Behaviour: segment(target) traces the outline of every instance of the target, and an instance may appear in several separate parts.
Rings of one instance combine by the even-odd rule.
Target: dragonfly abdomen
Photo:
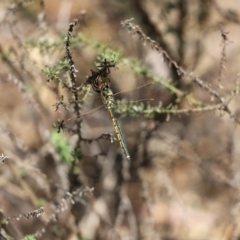
[[[110,72],[108,68],[103,68],[100,70],[101,74],[92,71],[92,75],[88,80],[87,82],[92,86],[93,90],[101,94],[101,96],[103,103],[106,107],[108,111],[112,121],[118,140],[126,158],[130,161],[131,161],[130,156],[128,152],[127,146],[122,133],[119,125],[113,113],[113,110],[115,102],[113,93],[111,89],[110,88],[110,79],[107,77]],[[115,65],[111,65],[108,67],[112,67]]]
[[[112,121],[120,146],[122,149],[124,153],[124,154],[129,161],[131,161],[131,160],[127,147],[126,143],[119,125],[116,118],[115,117],[112,110],[113,110],[115,101],[114,98],[113,93],[108,84],[107,84],[102,87],[100,92],[101,94],[102,100],[103,102],[106,106]]]

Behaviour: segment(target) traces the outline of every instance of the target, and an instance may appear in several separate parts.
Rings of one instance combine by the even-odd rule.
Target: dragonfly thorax
[[[124,138],[117,120],[115,117],[113,113],[114,103],[115,103],[112,90],[110,88],[110,79],[107,77],[110,72],[108,68],[103,68],[101,74],[92,71],[92,76],[88,79],[87,83],[91,85],[94,91],[101,94],[101,97],[103,102],[107,109],[112,121],[118,140],[126,158],[130,161],[131,159]]]
[[[109,85],[107,84],[105,84],[101,89],[101,95],[103,103],[106,105],[109,110],[112,110],[114,106],[114,99],[112,90],[111,90]]]

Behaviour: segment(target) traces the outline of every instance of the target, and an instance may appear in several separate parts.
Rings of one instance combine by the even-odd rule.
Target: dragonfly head
[[[107,77],[97,76],[96,78],[92,79],[90,83],[94,91],[95,91],[99,93],[101,93],[103,89],[107,87],[108,88],[110,88],[110,79]]]
[[[92,86],[93,90],[99,93],[101,93],[102,89],[105,88],[106,85],[108,85],[110,89],[110,80],[108,77],[108,76],[110,73],[110,68],[115,67],[115,64],[110,64],[105,58],[105,60],[98,70],[97,72],[92,70],[91,71],[92,75],[87,79],[86,83],[90,84]]]

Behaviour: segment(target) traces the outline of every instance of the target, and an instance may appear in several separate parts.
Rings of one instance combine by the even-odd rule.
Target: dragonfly
[[[110,87],[110,80],[107,76],[108,72],[100,74],[96,76],[96,72],[92,71],[92,78],[89,78],[88,83],[92,86],[93,90],[101,95],[101,97],[103,104],[106,108],[108,112],[114,127],[119,144],[126,158],[129,162],[131,162],[131,158],[128,150],[126,142],[119,124],[116,118],[113,113],[113,109],[115,104],[115,101],[113,92]]]
[[[107,72],[107,69],[103,67],[97,72],[92,71],[92,76],[88,77],[86,81],[80,86],[83,86],[90,85],[94,91],[93,99],[99,95],[101,99],[102,105],[96,108],[86,112],[81,113],[81,118],[84,119],[88,118],[90,114],[94,113],[103,107],[105,107],[105,109],[108,113],[112,122],[117,138],[119,144],[126,159],[131,163],[131,159],[123,133],[117,120],[112,110],[115,109],[116,102],[115,97],[116,95],[121,94],[128,92],[132,92],[137,90],[146,86],[152,85],[154,83],[148,83],[134,89],[130,89],[113,94],[113,92],[110,86],[111,85],[111,81],[108,77],[109,72]],[[88,121],[83,121],[89,126],[91,125],[90,122],[95,119],[91,117]],[[153,100],[152,98],[148,98],[135,101],[132,102],[145,101]],[[90,100],[88,100],[88,104],[84,107],[89,107],[93,107],[88,105],[92,105],[94,103]],[[114,139],[111,134],[110,140]],[[66,121],[71,121],[72,117]],[[84,95],[83,93],[83,98],[85,98]],[[98,120],[99,123],[102,122]],[[107,134],[103,134],[104,136]],[[80,87],[79,90],[82,88]]]

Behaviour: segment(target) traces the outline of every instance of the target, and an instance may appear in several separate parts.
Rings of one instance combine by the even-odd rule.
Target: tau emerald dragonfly
[[[107,68],[102,68],[99,73],[95,72],[92,71],[92,77],[89,78],[88,82],[92,87],[94,91],[98,92],[101,96],[102,101],[108,112],[112,121],[116,134],[119,144],[125,156],[128,161],[132,161],[131,160],[125,140],[121,129],[118,122],[113,113],[113,110],[115,102],[113,93],[110,87],[110,79],[106,76],[110,73],[109,66],[105,67]]]
[[[97,72],[93,71],[91,76],[87,78],[86,82],[83,84],[87,85],[91,85],[92,89],[94,90],[93,93],[101,98],[101,105],[104,106],[108,113],[112,122],[113,127],[115,131],[117,139],[124,155],[127,160],[131,162],[131,159],[126,142],[124,138],[124,136],[119,124],[118,121],[114,115],[113,109],[115,108],[115,95],[117,95],[118,94],[113,94],[113,92],[110,86],[111,82],[108,76],[110,72],[109,68],[113,66],[105,65],[103,65],[103,67],[99,68]],[[138,89],[148,85],[152,84],[151,82],[150,84],[146,84],[137,88]],[[84,120],[85,116],[89,113],[86,113],[81,114]],[[105,116],[103,122],[107,122],[107,116]],[[91,102],[92,101],[86,101],[87,104]],[[90,122],[93,120],[87,120],[89,121],[84,121],[86,122]],[[99,118],[98,123],[98,125],[101,121]],[[91,110],[88,112],[92,112],[91,106],[90,108]],[[149,100],[151,99],[146,99]]]

